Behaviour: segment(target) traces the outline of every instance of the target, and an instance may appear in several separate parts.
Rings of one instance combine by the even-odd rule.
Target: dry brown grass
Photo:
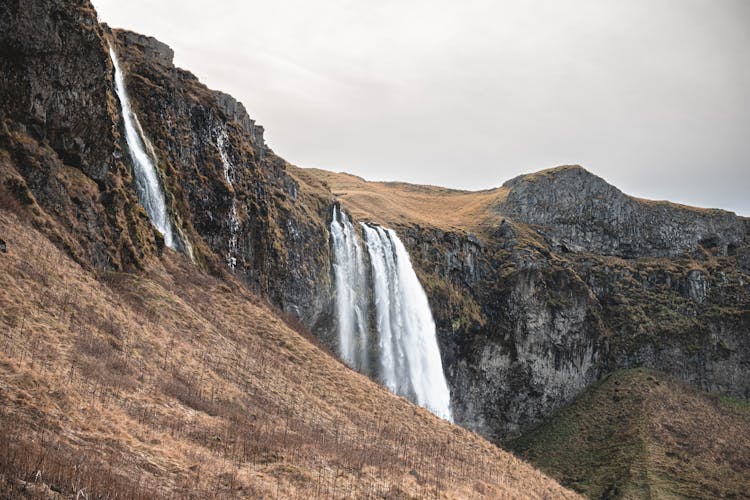
[[[356,218],[363,221],[370,221],[389,226],[408,226],[416,224],[448,231],[468,232],[481,235],[497,227],[503,219],[498,206],[506,199],[510,188],[504,187],[480,191],[465,191],[433,186],[410,184],[398,182],[372,182],[347,173],[339,173],[313,168],[302,168],[290,165],[287,170],[310,190],[324,195],[329,191],[346,206],[347,210]],[[643,206],[674,208],[704,214],[722,215],[728,212],[722,210],[688,206],[666,201],[649,200],[626,195]],[[551,178],[561,172],[584,169],[577,165],[564,165],[518,176],[530,183],[545,178]],[[524,232],[529,232],[528,226],[517,224]]]
[[[507,189],[501,188],[475,192],[456,190],[441,187],[392,182],[370,182],[356,176],[344,173],[336,173],[318,169],[291,167],[290,171],[299,180],[314,189],[329,189],[339,200],[343,202],[354,217],[363,221],[371,221],[388,226],[409,225],[417,224],[449,231],[465,231],[478,233],[488,226],[498,224],[501,218],[491,209],[503,201],[507,193]]]
[[[238,285],[202,274],[180,256],[168,251],[163,260],[151,263],[142,275],[111,273],[95,276],[80,267],[37,232],[6,211],[0,210],[0,234],[9,248],[0,259],[0,495],[46,496],[58,492],[70,498],[81,492],[93,497],[128,498],[136,497],[376,498],[554,498],[574,496],[543,474],[472,433],[441,420],[341,365],[292,329],[259,300]]]

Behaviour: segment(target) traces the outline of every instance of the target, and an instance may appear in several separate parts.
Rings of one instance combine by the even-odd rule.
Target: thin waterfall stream
[[[120,102],[124,125],[126,141],[132,162],[136,183],[136,190],[140,203],[145,209],[153,225],[163,234],[165,243],[170,248],[176,248],[176,241],[166,206],[164,194],[161,187],[154,163],[146,150],[146,141],[136,115],[132,110],[126,88],[123,74],[116,54],[110,45],[109,51],[115,72],[116,93]]]
[[[232,189],[232,203],[229,218],[229,224],[230,238],[228,244],[228,251],[226,255],[226,261],[231,270],[235,270],[237,263],[237,258],[239,247],[239,231],[241,226],[237,210],[237,198],[234,189],[234,183],[232,179],[236,174],[236,169],[230,160],[226,147],[229,139],[226,130],[222,129],[218,134],[217,141],[217,146],[223,166],[224,178]]]
[[[364,373],[369,373],[369,361],[367,335],[368,313],[367,276],[363,253],[356,232],[347,215],[334,206],[331,230],[334,247],[334,266],[336,289],[336,304],[338,323],[339,354],[346,364]]]
[[[331,225],[334,254],[334,270],[336,285],[336,315],[338,322],[339,352],[343,361],[353,368],[381,381],[391,391],[407,398],[445,419],[452,420],[450,394],[443,370],[436,334],[436,328],[427,297],[412,266],[408,253],[395,231],[375,225],[360,224],[369,263],[367,270],[361,239],[346,214],[336,205]]]

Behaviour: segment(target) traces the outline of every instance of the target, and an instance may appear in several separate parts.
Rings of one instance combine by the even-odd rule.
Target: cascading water
[[[334,270],[336,286],[336,303],[338,323],[339,349],[342,360],[350,366],[364,373],[368,373],[369,368],[367,334],[368,312],[367,300],[368,301],[366,269],[362,252],[355,229],[346,214],[334,207],[331,229],[334,249]]]
[[[166,207],[165,200],[152,159],[146,151],[146,142],[136,115],[131,108],[125,85],[123,73],[114,50],[110,47],[109,52],[115,71],[116,92],[120,102],[125,131],[126,140],[133,166],[136,182],[136,190],[140,202],[146,210],[153,225],[163,234],[165,243],[169,248],[175,248],[175,239],[173,230]]]
[[[381,376],[389,389],[413,400],[442,418],[452,420],[449,391],[442,367],[442,363],[437,342],[435,325],[426,295],[412,267],[407,250],[393,230],[362,224],[372,269],[379,341]]]
[[[237,199],[233,192],[232,199],[232,204],[230,212],[229,221],[230,238],[228,244],[228,252],[226,256],[226,260],[229,267],[234,270],[237,264],[238,242],[238,234],[240,227],[240,223],[237,212]],[[226,149],[226,145],[228,138],[226,130],[221,130],[217,137],[217,146],[223,166],[225,179],[230,186],[234,188],[232,178],[235,174],[235,170],[234,166],[230,161]]]
[[[434,322],[426,295],[412,267],[407,250],[394,231],[377,226],[361,224],[370,263],[368,274],[357,233],[346,214],[335,206],[331,227],[334,251],[334,266],[340,355],[347,364],[381,380],[392,392],[408,398],[443,418],[452,420],[449,390],[443,371]],[[377,337],[377,349],[368,349],[368,335],[372,331]],[[368,313],[370,300],[374,303],[373,324]],[[368,358],[370,352],[377,353],[378,360],[370,364]]]

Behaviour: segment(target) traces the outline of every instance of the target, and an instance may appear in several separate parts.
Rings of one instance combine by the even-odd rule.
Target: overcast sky
[[[630,194],[700,206],[722,207],[750,217],[750,0],[462,0],[325,0],[203,1],[93,0],[102,21],[159,38],[175,50],[175,64],[191,71],[210,87],[228,92],[245,104],[251,116],[266,127],[266,141],[275,152],[292,163],[354,173],[371,180],[398,180],[470,189],[494,188],[515,175],[563,164],[580,164]]]

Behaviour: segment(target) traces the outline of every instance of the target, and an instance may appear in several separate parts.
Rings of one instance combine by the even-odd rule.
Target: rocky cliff
[[[747,265],[749,220],[721,210],[708,210],[632,198],[583,169],[574,165],[520,177],[491,192],[471,193],[367,182],[350,176],[312,171],[307,175],[322,180],[356,217],[396,227],[404,238],[426,287],[436,319],[445,368],[451,385],[455,420],[498,441],[519,435],[575,399],[587,387],[615,369],[641,366],[659,369],[705,390],[747,399],[750,395],[750,282]],[[472,209],[457,217],[455,202]],[[426,203],[425,194],[436,201]]]
[[[313,198],[299,193],[297,183],[286,173],[286,163],[265,146],[262,129],[249,117],[244,107],[230,96],[207,89],[193,75],[172,65],[173,50],[153,38],[100,25],[88,1],[47,0],[30,2],[11,1],[0,4],[0,169],[3,205],[17,205],[45,232],[65,247],[81,264],[101,269],[134,269],[163,250],[162,236],[153,229],[134,192],[132,167],[129,163],[108,50],[111,45],[121,60],[134,110],[156,157],[156,165],[172,222],[186,244],[185,250],[200,266],[220,274],[229,269],[279,307],[312,324],[329,321],[321,316],[330,295],[327,232],[322,214],[327,213],[332,200]]]
[[[205,260],[215,267],[227,266],[250,287],[268,297],[275,304],[311,325],[328,320],[322,316],[330,299],[330,264],[324,216],[332,205],[331,200],[299,192],[298,184],[286,171],[286,162],[265,145],[263,129],[250,118],[242,104],[226,94],[208,89],[191,74],[174,66],[164,45],[152,38],[116,30],[110,34],[128,74],[127,85],[143,127],[157,152],[174,213],[199,251],[199,260]],[[152,53],[165,54],[169,56],[150,57]]]
[[[701,209],[662,202],[639,200],[629,196],[579,166],[566,166],[512,179],[503,185],[509,192],[507,198],[497,209],[499,213],[516,221],[537,226],[551,247],[558,251],[586,252],[630,258],[645,257],[675,257],[695,251],[700,246],[714,248],[719,255],[734,254],[746,237],[746,222],[729,212],[716,209]]]
[[[132,174],[122,160],[121,137],[118,127],[118,109],[112,81],[112,68],[107,55],[102,29],[97,22],[95,13],[88,2],[30,2],[11,1],[0,4],[0,167],[3,204],[19,204],[35,224],[66,248],[82,264],[119,269],[134,266],[147,254],[157,252],[157,238],[138,202],[134,191],[127,188],[133,184]]]

